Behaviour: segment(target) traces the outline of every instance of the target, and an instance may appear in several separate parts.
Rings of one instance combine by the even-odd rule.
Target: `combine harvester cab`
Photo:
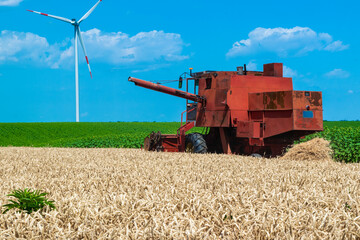
[[[322,92],[306,91],[293,91],[292,79],[283,77],[283,67],[282,63],[265,64],[263,72],[246,71],[246,66],[237,68],[237,71],[207,71],[195,73],[190,72],[190,77],[180,78],[179,86],[185,79],[187,91],[182,91],[146,81],[130,77],[128,80],[140,86],[186,99],[187,110],[182,113],[181,120],[181,126],[175,135],[164,135],[159,132],[153,132],[144,140],[144,149],[152,151],[182,152],[186,151],[198,153],[212,152],[232,154],[243,154],[247,155],[256,154],[263,156],[274,156],[282,154],[285,148],[300,138],[309,134],[323,130]],[[207,132],[203,135],[196,133],[186,134],[193,126],[207,128]],[[194,93],[188,93],[189,81],[194,81]],[[183,125],[183,114],[187,115]]]

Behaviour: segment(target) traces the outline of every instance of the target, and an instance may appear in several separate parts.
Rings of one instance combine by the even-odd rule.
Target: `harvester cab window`
[[[211,89],[212,79],[213,78],[206,78],[206,88],[204,89]]]

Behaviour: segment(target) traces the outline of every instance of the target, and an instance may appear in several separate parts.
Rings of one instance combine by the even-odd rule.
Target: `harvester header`
[[[237,71],[206,71],[187,74],[186,83],[186,92],[154,83],[130,77],[129,80],[139,86],[186,99],[186,117],[185,124],[182,123],[176,135],[164,135],[159,132],[154,132],[145,139],[144,148],[148,150],[179,152],[177,151],[187,151],[201,153],[208,152],[244,154],[256,154],[272,156],[281,154],[287,146],[303,136],[323,130],[322,99],[322,92],[306,91],[294,91],[291,78],[283,77],[283,63],[264,64],[264,71],[247,71],[246,66],[237,68]],[[208,129],[204,134],[194,133],[186,135],[186,132],[195,126]],[[194,93],[189,93],[189,81],[194,81]],[[183,82],[182,76],[179,81]]]

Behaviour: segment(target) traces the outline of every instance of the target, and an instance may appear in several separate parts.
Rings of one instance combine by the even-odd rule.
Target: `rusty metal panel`
[[[203,95],[204,91],[208,89],[229,89],[231,76],[237,74],[234,72],[216,71],[218,72],[209,73],[202,75],[202,76],[199,80],[199,95]],[[210,79],[209,81],[211,81],[211,87],[208,83],[208,87],[205,80]]]
[[[322,110],[322,94],[321,92],[307,91],[294,91],[294,109],[306,109],[307,106],[311,107],[310,108],[310,110]]]
[[[236,136],[238,137],[247,138],[251,137],[249,136],[250,130],[250,122],[248,121],[238,121],[237,123]]]
[[[248,108],[250,111],[263,110],[264,110],[264,105],[263,100],[264,102],[264,93],[249,93],[248,96]]]
[[[199,88],[199,95],[203,95],[203,91],[206,87],[206,82],[205,78],[200,78],[199,81],[198,90]]]
[[[215,93],[215,104],[216,110],[225,110],[226,107],[227,109],[227,94],[228,90],[226,89],[217,89]]]
[[[232,111],[237,110],[248,110],[248,97],[246,89],[237,88],[233,88],[227,92],[227,105],[228,105],[230,110]]]
[[[256,110],[287,110],[292,109],[293,105],[293,92],[291,91],[278,91],[276,92],[252,93],[249,93],[249,110],[253,111]]]
[[[230,85],[230,82],[231,74],[229,74],[226,72],[217,72],[217,76],[214,78],[215,82],[214,86],[218,89],[229,89]]]
[[[247,138],[262,138],[262,122],[239,121],[237,124],[236,135],[236,137]]]
[[[293,95],[294,101],[294,130],[311,130],[318,131],[323,130],[323,124],[322,101],[322,96],[321,92],[303,91],[294,91],[294,97]]]
[[[263,67],[263,76],[284,77],[283,76],[283,64],[281,63],[272,63],[268,64],[264,64]]]
[[[237,126],[237,122],[240,121],[248,121],[248,114],[249,114],[247,110],[242,110],[240,111],[236,110],[232,110],[231,113],[231,125],[235,127]]]
[[[291,78],[266,77],[258,76],[254,76],[234,75],[231,80],[231,87],[229,91],[227,97],[227,104],[231,111],[238,110],[249,110],[249,93],[257,93],[273,91],[292,91],[292,83]],[[263,99],[259,96],[251,96],[255,98],[259,97],[261,99],[255,99],[250,101],[251,105],[252,103],[256,104],[251,107],[262,109],[258,104],[263,104]]]
[[[202,96],[205,96],[206,100],[206,109],[208,109],[215,110],[216,106],[215,105],[216,98],[215,100],[216,93],[216,89],[207,89],[203,91]]]
[[[213,111],[222,111],[227,110],[227,90],[225,89],[208,89],[204,91],[204,95],[206,99],[206,110]]]
[[[245,88],[250,89],[245,92],[245,93],[254,92],[260,92],[281,91],[291,91],[293,90],[292,79],[290,78],[275,77],[263,76],[258,76],[238,75],[233,75],[231,78],[230,89],[237,88]]]
[[[260,124],[262,123],[258,122],[252,122],[252,136],[250,137],[255,138],[260,138],[261,136],[261,128]]]
[[[250,138],[249,141],[249,145],[252,146],[264,146],[264,141],[263,139],[255,138]]]
[[[235,73],[223,72],[212,73],[206,74],[206,78],[199,82],[199,95],[206,97],[206,109],[209,111],[223,111],[227,110],[227,92],[229,88],[230,84],[230,76]],[[210,80],[212,84],[209,84]],[[206,81],[208,81],[207,85]]]
[[[312,110],[294,109],[294,130],[302,130],[315,131],[319,131],[323,130],[323,115],[322,110]],[[311,113],[311,115],[306,116],[306,113]]]
[[[229,127],[230,125],[230,112],[228,111],[207,111],[209,110],[204,111],[204,109],[200,110],[198,109],[197,117],[196,126],[201,127]]]
[[[240,121],[237,123],[236,136],[236,137],[247,138],[258,138],[258,139],[263,137],[262,134],[263,136],[262,130],[263,132],[263,126],[262,128],[263,123],[262,122],[244,121]]]
[[[282,111],[277,110],[273,111],[265,111],[264,114],[264,138],[270,137],[290,131],[294,130],[293,123],[293,112],[292,110],[288,110]]]
[[[161,138],[161,145],[164,152],[177,152],[179,151],[178,146],[178,136],[176,135],[162,135]]]
[[[249,120],[254,121],[263,121],[263,117],[264,113],[263,111],[253,111],[249,112],[249,118],[250,116]]]
[[[293,106],[292,101],[292,91],[279,91],[275,92],[268,92],[263,94],[264,98],[263,99],[264,109],[267,110],[285,110],[292,109]]]

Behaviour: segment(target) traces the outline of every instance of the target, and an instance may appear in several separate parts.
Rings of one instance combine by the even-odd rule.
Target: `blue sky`
[[[80,103],[80,120],[84,122],[103,121],[178,121],[185,106],[184,100],[138,87],[126,80],[130,76],[152,81],[178,79],[179,75],[192,66],[194,71],[213,70],[232,70],[245,63],[252,70],[261,70],[264,63],[283,62],[286,76],[292,77],[295,90],[323,91],[324,120],[353,120],[360,119],[358,107],[360,103],[360,74],[358,70],[360,63],[359,2],[354,0],[332,1],[232,1],[228,0],[220,1],[187,0],[179,1],[144,1],[140,0],[126,1],[103,0],[89,18],[82,22],[81,27],[93,74],[93,80],[89,75],[83,53],[79,51]],[[0,122],[58,122],[75,121],[75,94],[73,48],[73,27],[66,23],[25,11],[29,9],[72,19],[79,19],[95,4],[95,0],[62,1],[46,0],[0,0]]]

